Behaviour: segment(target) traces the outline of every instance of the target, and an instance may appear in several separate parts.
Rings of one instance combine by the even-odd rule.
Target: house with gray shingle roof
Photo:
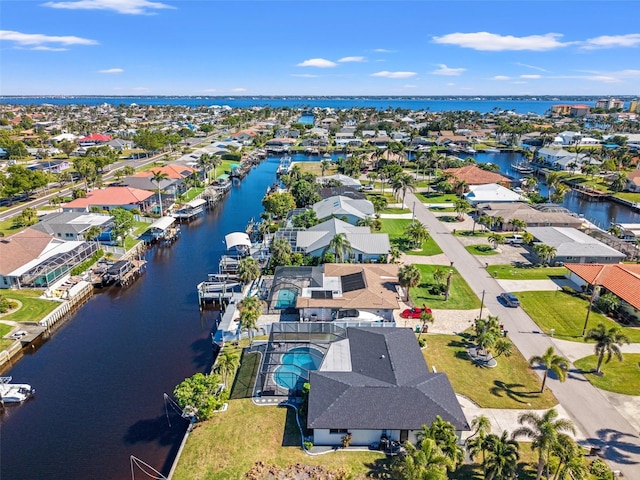
[[[614,264],[623,261],[626,255],[590,236],[574,228],[554,227],[534,227],[532,228],[527,228],[527,232],[534,236],[535,243],[541,243],[554,247],[556,250],[554,261],[568,263],[599,263]]]
[[[347,222],[355,225],[358,221],[368,217],[372,217],[375,214],[372,202],[368,200],[357,199],[341,196],[325,198],[311,207],[316,213],[318,219],[323,220],[332,217],[346,219]]]
[[[50,213],[39,220],[32,228],[46,233],[52,236],[66,240],[85,240],[84,235],[91,227],[96,226],[100,228],[103,232],[109,230],[113,224],[113,217],[107,214],[74,212]]]
[[[311,386],[308,402],[307,427],[313,430],[313,441],[315,445],[341,445],[343,436],[351,433],[351,445],[367,446],[380,442],[382,437],[401,442],[408,441],[417,442],[417,435],[424,425],[430,425],[438,416],[454,425],[459,439],[463,431],[469,430],[469,425],[448,379],[444,373],[431,373],[428,368],[412,330],[407,328],[351,327],[347,329],[347,337],[331,344],[318,370],[310,372],[309,381]]]

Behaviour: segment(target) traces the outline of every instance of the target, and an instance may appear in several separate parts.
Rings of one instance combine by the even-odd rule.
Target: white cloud
[[[111,69],[107,69],[99,70],[98,73],[107,74],[117,74],[122,73],[125,71],[121,68],[109,68]]]
[[[336,63],[326,59],[320,58],[313,58],[304,61],[296,65],[302,67],[304,67],[330,68],[338,66]]]
[[[536,66],[518,62],[516,62],[515,65],[516,65],[532,69],[544,72],[548,72],[549,71],[541,67]]]
[[[208,88],[203,90],[204,93],[214,93],[218,91],[216,88]]]
[[[517,85],[527,84],[527,82],[525,81],[513,81],[512,84]]]
[[[291,74],[290,76],[294,77],[303,78],[317,78],[318,76],[319,75],[309,74]]]
[[[21,46],[33,46],[33,49],[42,50],[54,50],[60,47],[46,47],[47,44],[76,45],[97,45],[98,41],[74,36],[52,36],[41,34],[31,34],[5,30],[0,30],[0,40],[12,41]]]
[[[410,84],[406,84],[402,86],[404,87],[402,88],[415,88],[418,86],[416,85]]]
[[[43,6],[60,9],[79,10],[102,10],[113,11],[123,14],[131,14],[135,15],[156,13],[152,10],[167,9],[174,9],[174,7],[163,3],[146,0],[80,0],[76,1],[64,1],[60,2],[50,1],[43,4]]]
[[[371,76],[379,77],[392,78],[409,78],[414,76],[418,74],[415,72],[407,72],[399,71],[395,72],[385,71],[382,71],[371,74]]]
[[[394,53],[394,51],[392,50],[380,48],[372,50],[377,53]]]
[[[612,76],[602,75],[594,75],[596,76],[591,76],[583,77],[588,80],[598,82],[610,84],[613,83],[621,83],[622,81],[618,78]]]
[[[611,36],[605,35],[588,39],[583,47],[585,49],[593,49],[619,47],[633,47],[640,46],[640,34],[629,34],[625,35],[617,35]]]
[[[502,81],[506,81],[511,79],[511,77],[502,75],[497,75],[493,77],[490,79],[495,80]]]
[[[446,84],[447,86],[451,87],[456,85],[455,83],[451,82],[450,82]]]
[[[434,75],[451,76],[458,76],[462,74],[467,69],[463,68],[451,68],[444,64],[438,64],[439,68],[430,72],[430,73]]]
[[[68,48],[60,47],[50,47],[39,45],[41,46],[36,46],[30,49],[30,50],[39,51],[53,51],[57,52],[62,51],[66,51],[70,50]]]
[[[542,75],[532,74],[524,74],[519,76],[521,77],[519,78],[526,79],[538,79],[542,78]]]
[[[474,33],[454,33],[432,37],[436,43],[443,44],[456,45],[465,48],[469,48],[482,51],[521,51],[525,50],[536,51],[544,51],[556,49],[570,45],[570,43],[563,43],[558,40],[563,35],[554,33],[549,33],[542,35],[533,35],[522,37],[495,34],[487,32],[478,32]]]
[[[337,61],[341,63],[358,62],[365,62],[367,61],[366,57],[362,56],[349,56],[341,58]]]
[[[230,90],[235,93],[239,93],[246,92],[247,90],[246,88],[240,87],[236,87],[238,88],[234,88]]]

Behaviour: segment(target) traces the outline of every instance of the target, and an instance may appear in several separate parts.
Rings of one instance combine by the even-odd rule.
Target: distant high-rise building
[[[607,98],[605,99],[601,99],[597,101],[595,107],[598,108],[602,108],[607,110],[620,109],[624,109],[624,101],[614,98]]]
[[[629,111],[629,112],[636,113],[640,113],[640,101],[638,100],[634,100],[630,102]]]

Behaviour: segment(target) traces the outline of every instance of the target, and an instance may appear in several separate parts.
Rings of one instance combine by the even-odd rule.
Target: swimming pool
[[[278,291],[278,295],[277,300],[275,306],[276,309],[286,309],[291,307],[295,307],[297,295],[297,293],[295,290],[287,289],[282,289]]]
[[[308,347],[300,347],[291,350],[284,354],[281,359],[281,364],[276,370],[274,374],[274,380],[280,387],[292,390],[300,388],[304,382],[308,380],[308,371],[317,370],[321,363],[323,358],[323,353],[316,349]]]

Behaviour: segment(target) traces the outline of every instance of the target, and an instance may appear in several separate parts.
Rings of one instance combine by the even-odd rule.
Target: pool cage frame
[[[304,288],[317,287],[322,285],[323,271],[321,267],[304,266],[300,267],[279,266],[275,268],[274,276],[268,296],[266,300],[268,314],[276,314],[296,307],[283,308],[278,305],[280,290],[288,290],[294,292],[298,297]]]
[[[278,375],[292,375],[291,381],[287,382],[291,385],[297,385],[293,388],[287,388],[277,383],[275,376],[278,369],[282,364],[282,357],[293,349],[300,348],[309,348],[311,353],[316,350],[322,353],[322,360],[326,354],[331,343],[338,340],[347,339],[346,329],[335,324],[326,322],[301,323],[297,322],[285,322],[272,324],[268,343],[262,357],[262,361],[255,385],[254,396],[269,396],[292,397],[299,396],[302,384],[309,380],[309,370],[299,367],[302,374],[278,372]],[[300,377],[301,381],[294,377]]]

